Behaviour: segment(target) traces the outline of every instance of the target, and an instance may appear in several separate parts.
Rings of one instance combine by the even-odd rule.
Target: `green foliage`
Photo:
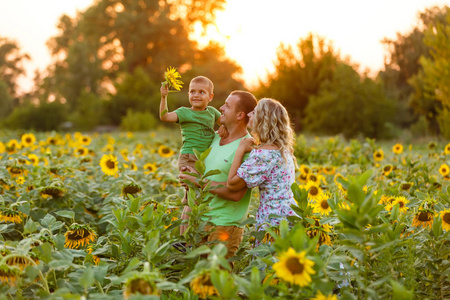
[[[289,46],[281,45],[278,50],[274,73],[270,75],[266,84],[262,84],[256,93],[260,97],[272,97],[282,102],[290,113],[297,130],[301,129],[303,124],[302,120],[305,115],[305,110],[309,102],[310,97],[318,94],[320,86],[324,81],[332,79],[338,60],[338,55],[334,51],[331,43],[320,37],[310,34],[305,38],[299,40],[295,49]]]
[[[159,82],[153,82],[147,74],[142,68],[137,68],[132,74],[124,73],[123,77],[115,87],[117,92],[111,96],[107,102],[106,100],[105,117],[110,123],[117,125],[121,123],[122,118],[126,116],[130,110],[137,112],[152,112],[155,117],[157,118],[159,98]]]
[[[0,100],[1,98],[0,105],[0,119],[3,119],[8,116],[11,111],[12,111],[13,105],[13,100],[11,96],[8,92],[8,87],[6,82],[2,80],[0,80]]]
[[[332,79],[324,82],[321,87],[317,96],[311,96],[305,112],[306,116],[305,121],[305,128],[310,131],[333,135],[341,133],[347,138],[351,138],[360,134],[364,136],[375,138],[389,137],[389,133],[387,123],[393,120],[394,110],[393,104],[388,100],[384,94],[383,87],[371,79],[362,77],[356,72],[352,66],[341,62],[337,67]]]
[[[147,131],[156,127],[157,121],[153,114],[146,112],[135,112],[129,109],[126,116],[122,120],[120,126],[123,130],[135,132],[133,131]]]
[[[25,71],[22,65],[25,61],[30,59],[28,54],[21,53],[20,49],[16,42],[4,37],[0,37],[0,75],[1,81],[5,82],[7,86],[7,91],[10,97],[17,98],[18,87],[17,82],[18,77],[25,74]]]
[[[74,123],[74,129],[82,131],[87,131],[91,130],[100,124],[104,117],[103,115],[104,105],[104,101],[94,94],[90,92],[84,91],[77,100],[78,108],[67,118]]]
[[[4,127],[12,129],[31,129],[41,131],[46,131],[57,130],[62,123],[67,119],[67,106],[56,101],[54,102],[41,104],[37,107],[30,104],[16,108],[3,123]]]

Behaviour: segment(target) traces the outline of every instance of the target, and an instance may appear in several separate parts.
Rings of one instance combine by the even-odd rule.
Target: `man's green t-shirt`
[[[222,199],[215,195],[209,205],[212,210],[205,215],[212,218],[209,221],[217,226],[238,226],[247,219],[251,194],[251,190],[249,188],[243,198],[238,202]],[[216,133],[214,139],[212,142],[211,147],[211,151],[205,161],[205,173],[211,170],[219,169],[222,173],[208,177],[208,179],[218,182],[227,182],[229,171],[241,139],[236,140],[226,145],[220,145],[220,136]],[[251,137],[248,133],[245,137]]]
[[[195,111],[190,108],[184,107],[179,108],[174,111],[178,117],[178,123],[180,124],[183,144],[180,153],[183,154],[189,153],[194,154],[193,148],[201,153],[205,151],[210,145],[214,137],[215,132],[214,130],[214,126],[220,116],[220,112],[213,107],[208,106],[204,111]]]

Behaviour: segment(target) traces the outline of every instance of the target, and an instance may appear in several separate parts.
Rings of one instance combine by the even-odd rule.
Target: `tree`
[[[420,61],[422,68],[417,75],[412,78],[411,82],[415,88],[415,93],[413,97],[417,103],[421,103],[423,108],[426,103],[429,107],[423,110],[434,113],[429,118],[435,117],[434,121],[436,121],[444,137],[450,140],[450,8],[446,7],[446,18],[444,23],[436,23],[428,28],[424,33],[425,34],[424,43],[430,48],[430,56],[421,56]]]
[[[339,63],[331,80],[327,80],[323,82],[317,95],[312,95],[309,100],[306,110],[305,126],[307,130],[318,133],[335,135],[336,134],[342,134],[347,138],[354,137],[359,134],[373,138],[380,138],[389,136],[388,123],[392,121],[395,110],[393,103],[386,98],[383,86],[371,79],[365,76],[361,77],[352,65],[344,63]]]
[[[15,99],[13,105],[17,105],[19,96],[18,93],[18,87],[17,83],[18,77],[25,74],[25,71],[22,65],[24,61],[30,59],[29,55],[21,52],[19,47],[16,42],[4,37],[0,37],[0,75],[1,81],[5,83],[7,88],[7,92],[12,99]],[[13,106],[9,106],[10,108]]]
[[[275,65],[275,72],[268,77],[267,83],[261,83],[256,93],[259,96],[272,97],[282,102],[290,113],[294,121],[296,130],[302,129],[302,120],[305,115],[305,109],[308,103],[310,97],[317,94],[322,83],[327,80],[331,80],[339,59],[338,55],[334,51],[331,43],[326,41],[322,38],[310,34],[304,39],[300,39],[294,50],[291,46],[281,45],[278,50]]]
[[[197,22],[206,25],[212,22],[216,11],[222,7],[226,0],[215,1],[211,0],[206,1],[168,0],[164,1],[146,0],[100,0],[73,19],[65,15],[61,17],[58,26],[60,33],[49,41],[48,45],[56,61],[49,69],[50,75],[46,84],[55,96],[63,98],[73,108],[77,107],[76,101],[85,89],[99,95],[106,95],[119,74],[128,73],[132,74],[136,68],[143,68],[151,80],[160,82],[162,74],[168,66],[176,66],[186,69],[193,58],[197,48],[197,44],[189,39],[189,33]]]
[[[425,99],[421,99],[416,97],[410,98],[416,88],[414,83],[410,81],[422,68],[419,61],[420,57],[430,57],[430,47],[424,43],[424,32],[435,24],[445,22],[445,8],[432,7],[418,14],[419,23],[412,31],[406,34],[397,33],[396,40],[384,39],[383,42],[387,47],[389,52],[385,60],[385,69],[379,73],[379,78],[383,80],[388,97],[392,98],[397,100],[397,112],[396,125],[403,127],[407,127],[417,120],[417,115],[422,115],[427,116],[430,124],[430,128],[437,128],[433,124],[435,117],[435,112],[436,108]]]

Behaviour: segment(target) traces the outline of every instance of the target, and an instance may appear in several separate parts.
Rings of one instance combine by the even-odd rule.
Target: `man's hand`
[[[188,187],[187,184],[182,180],[187,180],[191,182],[197,186],[197,187],[201,187],[200,186],[196,181],[196,177],[193,176],[188,174],[184,174],[184,172],[195,173],[197,173],[196,169],[189,166],[184,166],[186,167],[181,167],[181,172],[183,172],[179,174],[179,178],[180,184],[184,187]]]

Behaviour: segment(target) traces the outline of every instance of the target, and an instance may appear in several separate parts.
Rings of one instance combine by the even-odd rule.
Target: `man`
[[[220,119],[220,123],[224,125],[228,132],[228,136],[221,138],[217,133],[211,145],[211,151],[205,161],[205,173],[209,171],[218,169],[222,173],[208,177],[210,178],[212,187],[222,184],[226,186],[229,170],[233,161],[234,155],[242,138],[250,136],[247,130],[247,124],[249,120],[247,114],[252,111],[256,106],[257,100],[251,93],[243,91],[233,91],[226,100],[224,105],[220,107],[221,114]],[[228,191],[225,186],[211,190],[213,197],[209,205],[211,209],[206,215],[210,220],[211,225],[207,225],[204,229],[208,232],[214,230],[207,236],[207,242],[211,241],[222,240],[227,242],[226,246],[228,250],[226,258],[229,258],[235,255],[242,240],[244,229],[238,226],[247,218],[251,192],[247,187],[235,192]],[[180,174],[180,179],[193,179],[188,175],[184,174]]]

